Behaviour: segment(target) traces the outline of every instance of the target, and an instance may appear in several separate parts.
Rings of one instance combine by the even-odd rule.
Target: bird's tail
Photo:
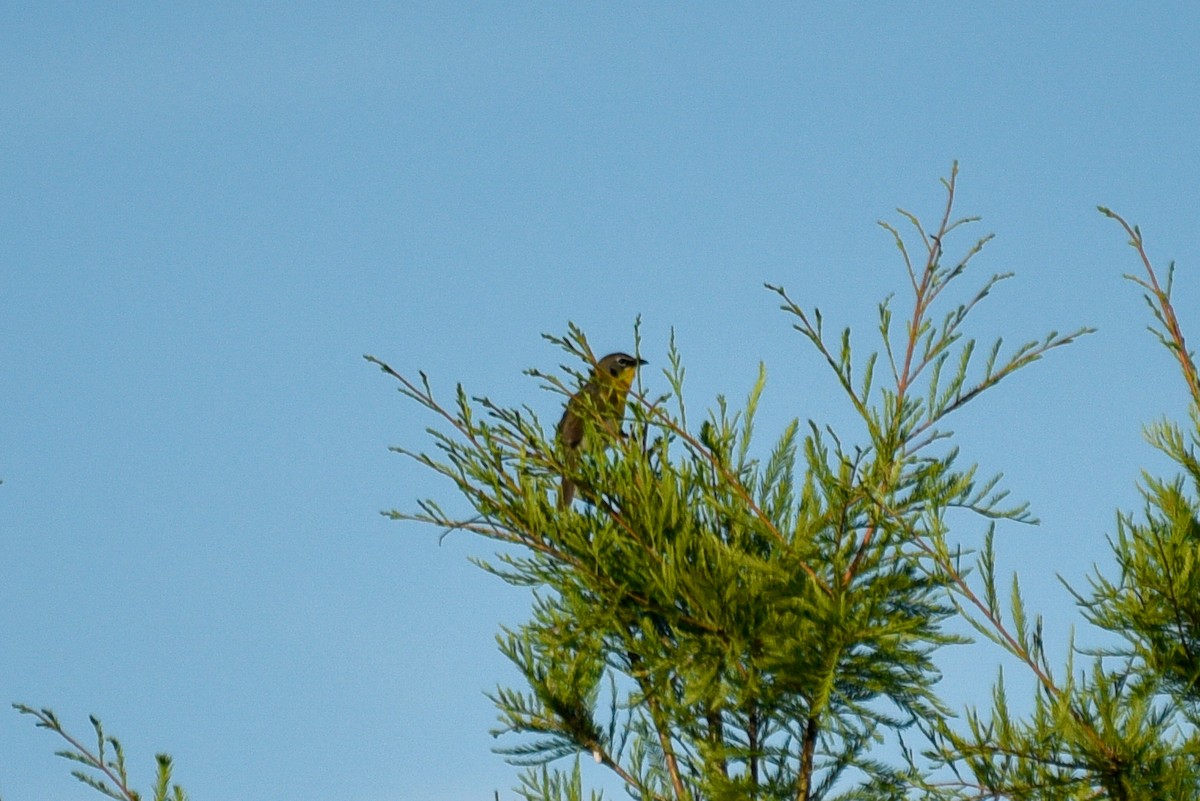
[[[565,476],[561,480],[558,498],[558,510],[565,510],[570,506],[575,494],[575,483]]]

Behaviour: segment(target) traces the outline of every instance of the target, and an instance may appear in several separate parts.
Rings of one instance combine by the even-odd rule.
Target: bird
[[[586,431],[599,429],[606,434],[620,434],[626,399],[638,368],[649,362],[619,351],[605,356],[596,362],[589,380],[569,399],[557,428],[557,438],[565,453],[568,467],[573,464],[583,443]],[[568,508],[574,497],[576,484],[563,472],[558,499],[558,509]],[[593,425],[598,420],[599,426]]]

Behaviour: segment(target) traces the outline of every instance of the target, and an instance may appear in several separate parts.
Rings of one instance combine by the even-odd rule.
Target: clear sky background
[[[860,350],[870,349],[877,301],[894,290],[905,307],[903,272],[890,238],[874,224],[901,206],[931,219],[942,207],[941,178],[960,160],[960,212],[985,219],[947,248],[958,253],[977,235],[999,235],[975,262],[976,278],[1015,270],[978,313],[972,332],[1014,343],[1087,324],[1100,332],[1038,364],[955,420],[965,457],[994,472],[1043,519],[1040,527],[1001,526],[1002,571],[1020,569],[1031,607],[1047,614],[1048,636],[1062,640],[1079,619],[1056,574],[1080,584],[1094,563],[1107,569],[1115,509],[1136,509],[1138,469],[1164,467],[1140,437],[1145,421],[1184,414],[1184,386],[1152,336],[1137,288],[1120,277],[1139,266],[1121,231],[1094,210],[1106,203],[1141,225],[1158,264],[1178,260],[1177,304],[1187,332],[1200,339],[1200,7],[1193,3],[657,4],[238,3],[4,3],[0,10],[0,703],[0,795],[8,801],[99,797],[70,778],[54,739],[6,707],[12,701],[51,706],[81,735],[92,712],[126,743],[136,785],[148,788],[157,749],[177,757],[177,777],[196,799],[489,799],[513,786],[516,772],[490,751],[494,709],[482,693],[514,677],[492,642],[499,624],[521,622],[528,597],[469,565],[489,544],[383,519],[377,512],[453,491],[386,447],[423,445],[431,422],[360,356],[370,352],[411,373],[423,368],[445,398],[456,382],[505,404],[529,403],[553,423],[561,404],[521,371],[557,369],[563,356],[539,337],[577,321],[600,351],[631,349],[633,320],[641,314],[647,386],[655,390],[672,328],[688,367],[690,409],[745,395],[762,360],[770,373],[759,430],[766,441],[793,416],[844,426],[848,416],[829,376],[761,283],[779,283],[834,325],[853,324]],[[990,645],[947,654],[947,695],[986,703]],[[980,525],[957,534],[975,544]]]

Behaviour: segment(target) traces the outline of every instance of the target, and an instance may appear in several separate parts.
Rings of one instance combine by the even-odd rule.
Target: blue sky
[[[3,4],[0,9],[0,479],[0,700],[50,706],[82,734],[92,712],[125,741],[137,785],[148,786],[155,750],[174,753],[178,778],[197,799],[450,799],[507,797],[515,772],[490,751],[493,709],[482,693],[513,677],[492,642],[498,624],[520,622],[527,597],[470,566],[466,557],[491,553],[487,544],[383,519],[377,512],[451,491],[386,447],[422,445],[430,422],[360,357],[370,352],[450,393],[457,381],[504,404],[529,403],[553,421],[560,403],[520,373],[562,362],[540,336],[578,322],[599,351],[631,348],[633,320],[641,314],[644,356],[660,367],[673,328],[688,367],[690,408],[706,409],[717,394],[743,398],[762,360],[770,374],[759,430],[767,438],[793,416],[841,425],[847,418],[831,381],[761,283],[777,283],[870,346],[876,301],[904,286],[893,243],[874,223],[899,205],[930,218],[941,209],[940,177],[961,161],[959,212],[984,216],[973,232],[999,235],[976,261],[977,275],[1016,271],[979,312],[973,332],[1013,343],[1086,324],[1100,332],[1030,369],[956,420],[964,453],[1032,504],[1042,526],[1001,528],[1002,569],[1015,570],[1055,637],[1079,621],[1055,573],[1077,582],[1107,557],[1115,510],[1136,508],[1138,469],[1164,467],[1140,438],[1145,421],[1184,413],[1184,388],[1151,336],[1137,290],[1120,276],[1139,267],[1119,230],[1094,210],[1106,203],[1141,225],[1157,262],[1178,261],[1177,303],[1185,328],[1199,338],[1200,225],[1200,11],[1195,4],[1065,4],[468,4]],[[31,721],[0,709],[0,793],[6,801],[91,798]],[[984,702],[983,647],[947,659],[948,695]]]

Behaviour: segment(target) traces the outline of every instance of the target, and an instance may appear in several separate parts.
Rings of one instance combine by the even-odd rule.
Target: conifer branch
[[[1107,217],[1116,221],[1125,231],[1130,238],[1129,245],[1135,249],[1145,272],[1146,278],[1129,275],[1125,277],[1147,290],[1149,294],[1146,298],[1154,316],[1165,327],[1165,333],[1154,332],[1178,361],[1190,394],[1193,405],[1200,408],[1200,382],[1193,354],[1188,348],[1171,299],[1174,265],[1168,267],[1166,285],[1162,285],[1145,249],[1143,238],[1139,228],[1131,225],[1120,215],[1106,207],[1101,206],[1097,209]]]
[[[716,411],[696,429],[686,425],[682,362],[672,345],[664,372],[671,393],[652,398],[640,384],[628,397],[636,439],[627,439],[620,420],[599,420],[599,437],[567,465],[529,410],[507,410],[457,389],[457,404],[440,405],[425,376],[410,382],[375,357],[365,357],[401,384],[401,392],[451,423],[447,433],[432,432],[440,458],[402,451],[454,482],[478,515],[458,522],[427,501],[418,515],[391,514],[464,530],[528,548],[528,557],[503,556],[493,573],[553,598],[535,606],[535,621],[506,646],[519,661],[533,695],[501,690],[494,697],[507,731],[536,738],[504,751],[520,765],[589,752],[643,798],[670,801],[752,797],[812,801],[833,794],[857,769],[866,778],[846,798],[902,797],[922,782],[914,767],[897,769],[875,755],[881,735],[917,723],[941,733],[949,711],[934,692],[937,648],[961,639],[941,629],[955,611],[1032,666],[1053,687],[1037,616],[1027,615],[1015,586],[1007,628],[993,592],[975,596],[946,544],[945,511],[959,507],[992,519],[1029,520],[1024,506],[1006,507],[996,479],[977,480],[975,467],[957,468],[955,448],[933,448],[951,435],[939,422],[1020,369],[1083,333],[1047,336],[1000,358],[1000,342],[985,350],[963,335],[968,316],[1006,275],[994,275],[962,303],[942,314],[936,308],[991,236],[981,238],[950,265],[943,250],[951,232],[976,218],[953,219],[957,164],[935,227],[901,210],[916,232],[918,260],[895,228],[884,223],[899,250],[912,294],[909,318],[893,332],[888,300],[878,306],[882,350],[855,361],[848,329],[826,338],[821,311],[801,308],[781,287],[769,286],[829,368],[866,428],[867,442],[854,448],[815,422],[800,446],[794,420],[760,462],[752,445],[752,424],[765,378],[762,372],[740,412],[718,395]],[[628,739],[615,738],[617,694],[605,736],[593,688],[603,675],[624,690]],[[567,472],[585,503],[562,512],[545,497],[550,483]],[[529,798],[557,798],[566,776],[544,772],[525,777]],[[547,338],[584,363],[596,364],[582,331],[572,325],[567,336]],[[528,370],[548,390],[567,396],[567,382],[556,376]],[[886,358],[888,381],[876,381],[877,359]],[[1061,706],[1063,693],[1043,692],[1046,700]],[[943,736],[966,754],[967,740]],[[981,375],[972,359],[985,352]]]
[[[88,716],[96,735],[96,747],[92,750],[64,728],[54,712],[47,708],[38,709],[22,704],[11,704],[19,713],[32,716],[35,720],[35,726],[54,732],[69,745],[69,749],[57,751],[56,755],[82,765],[84,769],[99,774],[100,778],[83,770],[73,770],[72,774],[77,780],[104,795],[117,801],[141,801],[141,794],[130,788],[123,746],[117,738],[105,733],[100,720],[94,716]],[[179,785],[171,783],[173,760],[168,754],[156,754],[157,771],[153,797],[155,801],[187,801],[187,796]],[[113,756],[106,755],[110,748]]]

